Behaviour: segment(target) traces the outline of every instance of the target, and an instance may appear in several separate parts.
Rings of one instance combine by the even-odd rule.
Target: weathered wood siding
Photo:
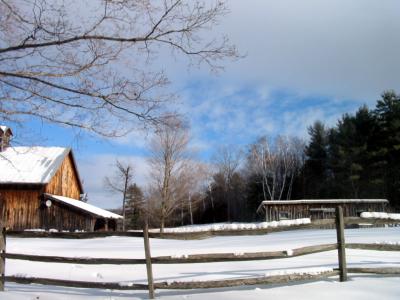
[[[75,199],[79,199],[83,192],[80,187],[76,170],[75,170],[71,155],[70,153],[64,160],[60,167],[49,183],[45,186],[45,193],[53,194],[56,195],[63,196]]]
[[[0,231],[5,225],[5,217],[4,219],[5,211],[5,201],[3,197],[1,196],[1,192],[0,194]]]
[[[22,187],[5,188],[0,186],[0,196],[3,200],[4,220],[5,227],[15,230],[20,230],[30,228],[40,228],[40,219],[39,215],[40,197],[42,193],[40,187],[36,188],[29,188],[29,189]]]
[[[383,212],[387,210],[387,205],[384,203],[346,203],[342,204],[328,203],[297,204],[291,204],[289,200],[287,204],[280,204],[266,205],[266,221],[279,221],[285,219],[293,219],[304,218],[319,219],[334,218],[334,210],[339,204],[343,209],[343,213],[345,217],[357,217],[361,212],[372,211],[378,211]],[[332,211],[316,211],[319,209],[332,209]]]
[[[44,229],[52,229],[73,231],[77,230],[94,231],[97,219],[97,230],[115,230],[115,221],[98,219],[89,213],[80,210],[62,203],[53,200],[50,208],[45,205],[44,193],[68,197],[79,201],[80,196],[83,192],[77,171],[74,164],[71,152],[63,161],[61,165],[53,177],[48,184],[14,184],[0,185],[0,216],[8,229],[13,230],[35,229],[39,228]]]
[[[55,201],[52,201],[51,207],[47,207],[43,205],[40,211],[42,228],[47,230],[52,229],[73,231],[77,230],[94,231],[95,218],[88,214]]]

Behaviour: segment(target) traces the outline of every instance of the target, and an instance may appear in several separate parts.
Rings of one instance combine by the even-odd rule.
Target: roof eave
[[[84,193],[84,191],[83,187],[79,173],[76,162],[73,152],[71,148],[67,148],[69,149],[69,155],[71,155],[72,162],[74,167],[78,183],[79,186],[82,193]]]
[[[99,219],[112,219],[114,220],[121,219],[124,217],[120,216],[120,218],[108,217],[102,216],[84,209],[78,206],[75,206],[62,201],[58,199],[52,195],[47,193],[42,194],[44,195],[46,199],[49,199],[68,206],[68,207],[72,207],[72,208],[91,216],[92,216]],[[75,200],[78,201],[82,201],[80,200]]]
[[[311,204],[323,203],[338,204],[345,203],[343,204],[350,203],[383,203],[387,204],[390,202],[386,199],[302,199],[300,200],[265,200],[261,202],[260,206],[273,205],[300,204],[313,203]]]

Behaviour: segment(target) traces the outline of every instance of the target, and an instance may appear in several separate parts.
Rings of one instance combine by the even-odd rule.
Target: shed
[[[296,200],[262,201],[257,211],[264,209],[266,221],[278,221],[288,219],[306,218],[319,219],[334,218],[335,208],[339,205],[343,207],[343,212],[345,217],[357,217],[361,212],[376,211],[383,212],[387,211],[389,202],[385,199],[305,199],[301,200]]]
[[[6,147],[0,153],[0,206],[4,219],[5,227],[11,230],[40,229],[52,229],[72,231],[79,230],[89,231],[98,230],[116,230],[116,220],[122,217],[81,201],[81,196],[84,192],[72,150],[68,148],[56,147]]]
[[[0,128],[0,151],[6,150],[4,149],[7,147],[8,147],[10,139],[12,138],[13,134],[10,128],[6,126],[1,125]]]

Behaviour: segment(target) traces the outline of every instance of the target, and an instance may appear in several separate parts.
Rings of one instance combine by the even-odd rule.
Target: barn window
[[[280,211],[279,214],[279,220],[285,220],[289,219],[289,212],[285,211]]]

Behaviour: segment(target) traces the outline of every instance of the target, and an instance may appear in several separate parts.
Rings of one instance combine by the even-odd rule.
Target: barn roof
[[[68,206],[73,207],[77,209],[95,216],[108,219],[119,219],[123,218],[122,216],[100,208],[84,202],[79,200],[74,199],[62,196],[48,194],[44,194],[46,198],[52,200],[62,203]]]
[[[10,128],[6,126],[2,125],[0,125],[0,130],[5,133],[6,131],[10,131],[11,135],[12,133],[12,132]]]
[[[261,205],[282,205],[303,204],[338,204],[359,203],[388,203],[388,200],[384,199],[303,199],[301,200],[278,200],[270,201],[268,200],[262,201]]]
[[[66,156],[70,154],[71,155],[75,170],[78,177],[78,181],[82,191],[83,191],[75,161],[72,152],[70,148],[54,147],[9,147],[0,153],[0,184],[48,184],[61,165]]]

